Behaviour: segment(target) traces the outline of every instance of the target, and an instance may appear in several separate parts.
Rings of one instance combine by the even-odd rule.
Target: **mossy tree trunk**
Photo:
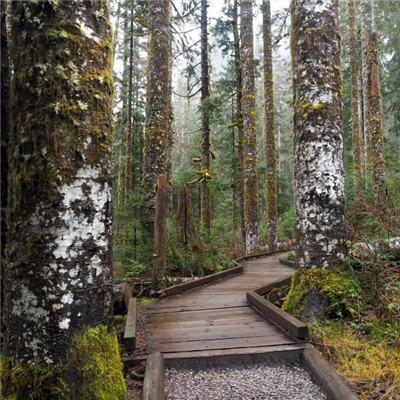
[[[36,398],[44,399],[95,398],[103,397],[122,399],[126,396],[115,335],[108,335],[106,327],[111,329],[113,316],[111,242],[112,204],[111,177],[111,153],[113,86],[111,74],[112,44],[108,2],[45,2],[15,1],[10,3],[11,30],[11,51],[14,73],[11,86],[10,167],[10,185],[7,218],[9,230],[5,261],[5,308],[8,312],[3,315],[5,371],[2,377],[6,397],[19,399]],[[115,371],[107,379],[103,374],[111,368]],[[85,338],[93,333],[95,337],[85,345]],[[99,378],[92,391],[87,386]],[[90,376],[83,373],[91,370]]]
[[[143,223],[145,228],[152,237],[154,232],[154,216],[156,189],[156,181],[157,175],[166,171],[167,167],[168,128],[169,112],[169,0],[149,0],[149,33],[147,79],[146,98],[146,112],[145,135],[143,169],[143,187],[142,195],[144,204]]]
[[[364,138],[363,136],[364,147],[365,169],[364,174],[365,178],[369,176],[370,169],[370,165],[368,161],[370,158],[370,146],[367,127],[367,95],[366,84],[367,80],[366,57],[366,4],[365,0],[360,0],[360,12],[361,50],[361,63],[362,89],[362,95],[363,117],[363,130]]]
[[[246,254],[250,254],[259,250],[259,198],[258,189],[257,166],[256,129],[255,94],[255,82],[253,30],[253,21],[252,0],[241,0],[241,50],[242,72],[242,98],[243,136],[243,167],[244,189],[244,206],[246,237]]]
[[[1,89],[0,97],[1,105],[1,112],[0,116],[1,120],[1,160],[1,216],[1,259],[3,259],[6,242],[7,228],[5,221],[5,212],[7,203],[8,181],[7,177],[8,173],[8,156],[7,156],[9,137],[9,61],[6,25],[6,18],[5,1],[0,1],[1,35],[0,47],[1,53],[1,71],[0,69]],[[3,292],[4,294],[3,285],[4,283],[2,279],[1,284],[1,305],[4,304]],[[2,261],[0,274],[4,277],[4,264]]]
[[[344,187],[343,142],[341,112],[341,97],[342,91],[340,49],[340,36],[338,26],[338,0],[331,0],[318,3],[312,0],[292,1],[292,22],[291,43],[294,97],[294,151],[295,165],[296,245],[296,262],[298,266],[310,268],[329,268],[340,264],[345,252],[344,241],[345,228],[344,219]]]
[[[208,102],[210,97],[209,83],[208,38],[208,32],[207,9],[208,7],[207,0],[201,0],[201,86],[201,100],[202,114],[201,118],[202,122],[202,147],[201,168],[202,172],[201,189],[201,211],[200,220],[202,229],[209,235],[211,224],[211,195],[207,180],[211,178],[210,167],[210,115]]]
[[[129,32],[129,42],[128,75],[128,92],[127,115],[127,125],[126,144],[125,171],[124,194],[124,202],[126,206],[129,203],[130,193],[132,189],[132,122],[132,117],[133,73],[133,61],[134,51],[133,44],[134,40],[133,35],[133,5],[130,13]]]
[[[274,116],[275,112],[274,107],[273,77],[272,56],[271,21],[270,0],[263,0],[263,30],[264,52],[264,96],[265,124],[266,144],[265,148],[266,168],[266,196],[267,218],[268,240],[268,250],[275,250],[277,245],[277,195],[276,172],[276,156],[275,137]]]
[[[378,57],[377,34],[374,32],[367,37],[366,61],[367,66],[367,131],[370,141],[371,171],[372,175],[374,194],[374,202],[378,207],[384,203],[386,190],[385,177],[384,142],[382,127],[382,116],[380,96],[380,90],[378,68]]]
[[[243,121],[241,101],[242,101],[242,73],[240,55],[240,42],[238,22],[238,0],[234,0],[233,9],[233,17],[232,21],[233,25],[234,49],[235,78],[236,84],[236,118],[238,130],[238,159],[237,166],[239,173],[240,214],[241,220],[241,236],[244,244],[246,238],[245,231],[244,198],[244,194],[243,153]]]
[[[361,179],[362,175],[361,166],[361,141],[359,127],[359,108],[358,99],[359,95],[358,88],[358,72],[357,63],[356,42],[355,17],[354,0],[348,0],[349,30],[350,52],[351,91],[351,104],[352,126],[352,136],[353,158],[353,175],[355,199],[356,203],[359,203],[361,191]]]

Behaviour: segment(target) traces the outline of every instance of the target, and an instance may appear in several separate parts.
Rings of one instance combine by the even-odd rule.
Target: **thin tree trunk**
[[[385,200],[386,187],[385,180],[384,142],[382,128],[382,115],[380,97],[380,90],[378,68],[378,57],[377,36],[375,32],[367,36],[367,41],[366,57],[367,69],[367,132],[370,140],[371,169],[373,184],[375,205],[380,206]]]
[[[44,400],[59,398],[109,397],[123,400],[126,396],[116,338],[106,332],[112,329],[113,311],[111,241],[112,210],[111,165],[113,86],[111,71],[112,53],[112,39],[107,2],[44,2],[14,1],[10,3],[11,31],[11,53],[14,72],[11,90],[11,115],[10,138],[13,151],[10,158],[10,204],[8,209],[9,233],[5,263],[5,300],[3,357],[11,364],[9,382],[2,387],[4,398],[39,398]]]
[[[236,249],[237,221],[237,205],[236,207],[237,199],[237,167],[236,169],[237,163],[237,158],[235,149],[236,145],[235,131],[235,127],[233,125],[231,136],[232,136],[231,140],[232,150],[232,243],[234,248]],[[232,96],[232,107],[231,105],[232,113],[232,123],[236,122],[235,121],[234,99]]]
[[[122,147],[120,147],[119,154],[118,173],[118,205],[120,205],[121,201],[121,197],[122,187],[121,183],[122,167]]]
[[[275,112],[274,105],[273,78],[272,53],[271,32],[271,19],[270,0],[263,0],[263,30],[264,52],[264,94],[265,116],[265,126],[266,144],[265,148],[266,168],[266,198],[267,218],[268,240],[268,250],[275,250],[277,245],[277,196],[276,173],[276,159],[275,136],[274,116]]]
[[[156,189],[156,178],[158,174],[166,172],[168,138],[169,100],[169,0],[149,0],[149,36],[146,99],[146,119],[143,168],[143,183],[142,194],[144,206],[143,219],[143,226],[152,237],[154,230],[154,216]]]
[[[354,0],[348,0],[349,29],[350,51],[351,86],[351,104],[352,126],[352,136],[353,158],[353,174],[355,198],[356,203],[359,204],[359,198],[361,194],[361,142],[359,128],[359,111],[358,98],[359,94],[358,87],[358,71],[357,64],[356,43],[355,20]]]
[[[208,7],[207,0],[201,0],[201,78],[202,84],[201,91],[202,119],[202,155],[201,160],[202,164],[201,197],[201,213],[200,220],[202,229],[209,234],[211,223],[211,205],[210,190],[208,186],[208,181],[211,177],[210,166],[210,127],[209,108],[208,101],[210,96],[209,85],[208,47],[208,32],[207,9]]]
[[[166,244],[167,234],[166,229],[167,225],[168,205],[168,175],[165,173],[157,175],[156,202],[155,206],[154,227],[154,255],[153,282],[153,287],[158,288],[162,285],[162,281],[165,275],[167,250]]]
[[[255,98],[255,78],[253,42],[253,21],[252,0],[241,0],[241,25],[242,45],[241,49],[242,71],[242,101],[243,133],[244,138],[243,145],[243,154],[244,194],[245,229],[246,229],[246,254],[250,254],[259,250],[259,198],[258,189],[257,166],[256,127]]]
[[[340,264],[345,252],[344,241],[345,228],[344,219],[344,185],[343,142],[341,112],[341,95],[342,85],[340,71],[340,35],[338,27],[338,1],[318,3],[312,0],[300,2],[292,0],[292,29],[291,42],[293,73],[294,103],[294,139],[295,177],[296,233],[296,262],[298,266],[310,268],[329,268]]]
[[[128,84],[128,103],[127,124],[126,147],[125,172],[125,180],[124,201],[127,206],[132,188],[132,164],[131,160],[132,156],[132,106],[133,76],[133,12],[132,8],[131,13],[129,35],[129,49]]]
[[[239,193],[240,197],[241,232],[242,242],[246,243],[244,205],[244,172],[243,144],[244,140],[243,131],[242,101],[242,73],[240,55],[240,43],[238,21],[238,0],[234,0],[233,13],[233,21],[234,53],[234,57],[236,80],[236,106],[238,134],[238,161],[239,181],[240,189]]]

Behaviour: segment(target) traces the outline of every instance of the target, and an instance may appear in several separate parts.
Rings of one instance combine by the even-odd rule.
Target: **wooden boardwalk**
[[[280,255],[276,254],[263,258],[246,261],[243,274],[236,275],[206,286],[191,290],[180,295],[164,299],[147,305],[142,308],[145,318],[145,330],[151,346],[147,349],[148,354],[157,351],[163,352],[166,358],[182,358],[232,354],[244,354],[261,353],[297,349],[297,342],[285,334],[252,309],[247,303],[246,296],[247,291],[272,282],[292,274],[293,270],[289,267],[279,264]]]

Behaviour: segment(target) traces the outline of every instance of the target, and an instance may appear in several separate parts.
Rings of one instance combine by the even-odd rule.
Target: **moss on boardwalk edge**
[[[48,400],[52,399],[65,400],[94,400],[98,399],[111,400],[126,400],[126,392],[117,340],[114,333],[110,334],[105,326],[99,326],[94,328],[89,328],[74,337],[65,362],[53,365],[43,364],[31,364],[26,366],[3,359],[1,363],[1,384],[2,395],[5,400]]]

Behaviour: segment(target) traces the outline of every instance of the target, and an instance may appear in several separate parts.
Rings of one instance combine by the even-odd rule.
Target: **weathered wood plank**
[[[280,287],[288,284],[291,283],[292,275],[288,276],[268,284],[260,287],[254,290],[254,292],[261,296],[265,294],[275,288],[279,288]]]
[[[243,271],[243,266],[239,265],[241,266],[234,267],[227,270],[203,277],[196,280],[185,283],[168,288],[160,291],[160,295],[162,298],[170,296],[179,294],[187,290],[191,289],[207,284],[218,281],[217,280],[225,278],[235,274],[242,273]]]
[[[159,352],[155,352],[148,356],[146,365],[144,382],[143,385],[142,400],[164,400],[165,396],[165,367],[164,356]]]
[[[270,320],[286,331],[291,335],[298,338],[303,339],[308,339],[308,326],[303,323],[290,315],[270,302],[264,299],[253,291],[246,292],[246,295],[248,300],[251,305],[255,307],[258,311],[264,315]]]
[[[124,334],[124,338],[123,340],[125,350],[131,350],[135,349],[136,345],[136,308],[137,304],[136,302],[136,298],[131,297],[129,300],[129,303],[127,316]]]
[[[309,348],[304,350],[303,355],[304,363],[328,397],[329,400],[357,400],[358,398],[347,386],[344,382],[330,366],[318,351],[314,348]]]

